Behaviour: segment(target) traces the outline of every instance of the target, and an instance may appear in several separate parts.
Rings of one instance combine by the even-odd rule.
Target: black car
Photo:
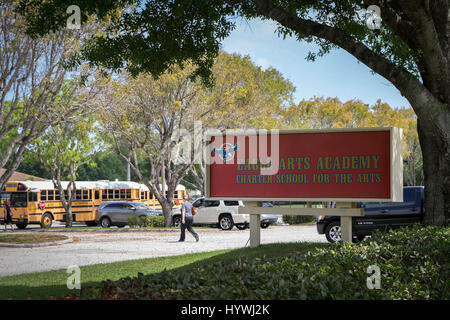
[[[424,210],[424,186],[416,186],[412,187],[403,187],[403,202],[363,202],[357,203],[357,207],[364,207],[364,216],[352,218],[352,229],[354,241],[359,241],[364,240],[365,236],[370,235],[376,230],[385,230],[389,228],[393,228],[410,225],[422,221]],[[329,242],[334,242],[341,241],[341,237],[340,216],[320,216],[317,220],[317,230],[319,234],[324,234]]]

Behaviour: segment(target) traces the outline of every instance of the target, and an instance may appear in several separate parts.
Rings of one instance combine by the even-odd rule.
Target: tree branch
[[[270,0],[252,0],[256,7],[257,13],[275,21],[288,28],[300,34],[314,36],[323,39],[340,47],[358,59],[374,71],[387,79],[408,99],[416,113],[420,117],[429,119],[428,124],[434,125],[436,115],[427,108],[431,100],[436,102],[436,106],[440,101],[416,78],[405,69],[397,66],[385,58],[377,54],[342,30],[318,23],[313,21],[300,18],[276,6]]]

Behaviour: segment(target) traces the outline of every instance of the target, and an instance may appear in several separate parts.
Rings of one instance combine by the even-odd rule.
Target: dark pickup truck
[[[412,187],[403,187],[403,202],[363,202],[357,203],[357,207],[364,207],[364,217],[352,217],[352,228],[354,241],[359,241],[363,240],[365,236],[372,234],[376,230],[385,230],[389,228],[393,228],[410,225],[422,221],[424,210],[424,186],[416,186]],[[334,242],[341,241],[340,216],[320,216],[317,220],[317,229],[319,234],[324,234],[329,242]]]

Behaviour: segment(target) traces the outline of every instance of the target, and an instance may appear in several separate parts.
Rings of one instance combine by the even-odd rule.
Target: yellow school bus
[[[28,181],[14,182],[10,181],[5,185],[4,189],[0,194],[0,220],[4,220],[4,202],[9,199],[11,208],[13,221],[19,229],[24,229],[29,224],[40,224],[42,228],[47,228],[51,227],[53,221],[65,221],[65,217],[66,213],[61,202],[59,192],[54,186],[52,181]],[[161,209],[161,206],[145,185],[134,182],[126,181],[78,181],[76,184],[76,193],[72,203],[73,222],[84,222],[89,226],[95,226],[95,212],[99,205],[104,202],[125,201],[134,201],[143,203],[154,209]],[[182,199],[185,191],[184,186],[180,185],[175,193],[174,198]],[[63,188],[67,188],[69,182],[62,181]],[[181,201],[175,201],[177,207],[181,205]]]
[[[145,184],[142,184],[140,196],[140,202],[147,205],[148,206],[153,209],[160,210],[161,210],[161,206],[159,202],[153,194],[148,188]],[[173,208],[177,208],[180,207],[183,202],[184,195],[186,192],[185,186],[181,185],[177,185],[176,189],[173,196],[174,204]],[[167,190],[167,186],[166,185],[166,190]],[[167,191],[166,192],[166,197],[167,195]],[[160,187],[161,189],[161,184]]]

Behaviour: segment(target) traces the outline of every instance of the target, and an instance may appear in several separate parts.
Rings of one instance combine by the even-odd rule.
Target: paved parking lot
[[[178,243],[179,231],[112,232],[71,232],[67,234],[76,240],[71,243],[48,247],[26,248],[6,248],[0,247],[0,276],[64,269],[74,264],[78,266],[127,260],[155,257],[179,255],[189,253],[201,252],[245,247],[249,245],[249,230],[240,231],[236,229],[232,231],[223,231],[216,229],[196,229],[200,237],[200,242],[195,242],[194,238],[187,231],[185,243]],[[303,226],[273,226],[261,230],[261,243],[292,242],[326,242],[325,236],[317,234],[315,225],[305,225]]]

